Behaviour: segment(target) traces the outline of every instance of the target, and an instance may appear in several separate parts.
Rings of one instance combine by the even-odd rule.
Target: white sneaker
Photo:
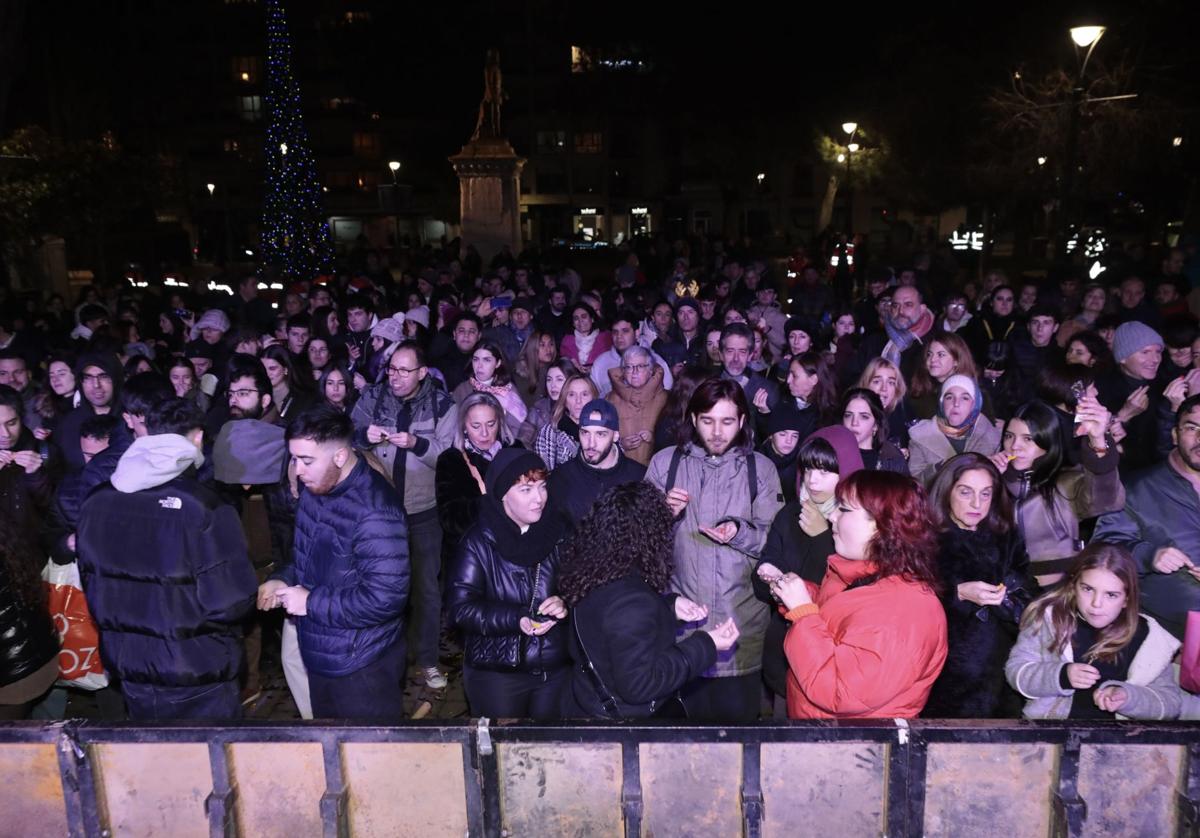
[[[428,688],[438,690],[448,687],[448,678],[435,666],[421,669],[420,673],[424,680],[425,684]]]

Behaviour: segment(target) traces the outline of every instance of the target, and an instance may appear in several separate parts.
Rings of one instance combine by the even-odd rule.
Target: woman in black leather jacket
[[[560,689],[567,675],[566,608],[557,591],[561,542],[568,530],[568,521],[547,498],[545,464],[536,454],[522,449],[506,448],[498,452],[488,468],[478,521],[463,536],[449,578],[446,609],[450,622],[464,633],[464,685],[472,715],[498,718],[557,718]]]
[[[0,720],[25,719],[33,704],[52,687],[58,676],[58,636],[47,607],[45,590],[40,577],[42,557],[31,534],[38,532],[24,487],[18,485],[23,469],[11,464],[0,469]]]
[[[939,569],[943,587],[941,595],[946,610],[949,648],[947,660],[921,715],[931,718],[999,718],[1020,716],[1022,701],[1005,682],[1004,667],[1016,639],[1023,610],[1037,592],[1024,542],[1014,520],[1013,508],[998,470],[989,458],[976,453],[964,453],[947,460],[932,484],[929,500],[931,517],[939,531]]]

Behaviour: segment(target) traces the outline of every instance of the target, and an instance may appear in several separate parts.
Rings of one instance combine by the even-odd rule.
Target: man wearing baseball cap
[[[1129,321],[1117,327],[1112,344],[1113,355],[1119,366],[1117,370],[1097,381],[1099,400],[1123,426],[1125,433],[1122,443],[1121,470],[1126,473],[1161,461],[1170,447],[1169,440],[1160,445],[1160,410],[1163,404],[1162,387],[1156,380],[1164,350],[1164,340],[1153,328],[1139,321]]]
[[[619,484],[643,480],[645,467],[626,457],[619,447],[619,418],[616,408],[605,399],[592,399],[581,411],[579,422],[580,447],[576,456],[555,468],[548,481],[549,493],[560,500],[563,509],[572,522],[578,522],[588,513],[597,497],[609,488]]]

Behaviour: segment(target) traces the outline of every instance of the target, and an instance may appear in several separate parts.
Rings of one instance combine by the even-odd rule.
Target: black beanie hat
[[[540,456],[524,448],[506,447],[497,453],[488,468],[485,483],[488,495],[498,502],[524,473],[537,469],[546,470],[546,465]]]

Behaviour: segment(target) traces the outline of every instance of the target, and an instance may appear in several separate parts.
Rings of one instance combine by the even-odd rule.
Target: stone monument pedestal
[[[481,137],[469,141],[459,153],[449,158],[460,181],[460,208],[463,244],[476,246],[485,264],[507,244],[515,256],[522,248],[522,235],[520,219],[520,175],[526,160],[517,156],[509,142],[503,137]]]

